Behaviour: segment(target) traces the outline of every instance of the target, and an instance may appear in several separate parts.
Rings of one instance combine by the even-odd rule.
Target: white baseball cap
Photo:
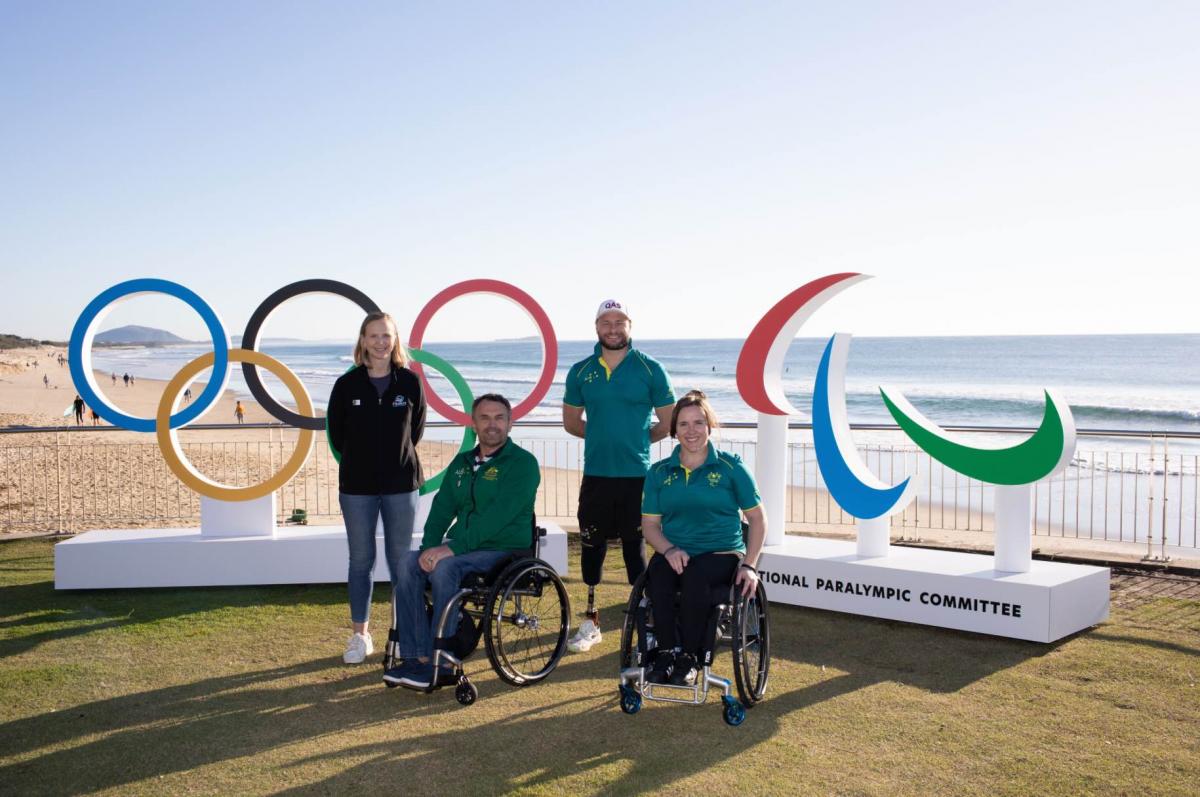
[[[629,320],[630,317],[627,305],[615,299],[606,299],[600,303],[596,313],[595,319],[599,320],[602,315],[609,312],[617,312],[623,315]]]

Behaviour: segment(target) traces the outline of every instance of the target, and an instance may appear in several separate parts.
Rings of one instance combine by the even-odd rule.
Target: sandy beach
[[[64,347],[43,346],[0,351],[0,427],[13,426],[48,427],[74,425],[73,416],[63,416],[74,400],[76,393],[67,365],[57,362],[60,356],[65,360],[67,353]],[[96,377],[107,397],[125,413],[145,417],[154,417],[166,383],[161,380],[135,378],[133,386],[126,387],[118,373],[115,385],[109,374],[96,371]],[[236,399],[232,391],[226,390],[223,396],[201,419],[201,423],[232,423],[236,421],[234,410]],[[270,422],[274,420],[254,402],[244,402],[246,423]],[[205,383],[197,382],[192,385],[193,394],[199,394]],[[90,415],[85,411],[85,424],[91,425]]]

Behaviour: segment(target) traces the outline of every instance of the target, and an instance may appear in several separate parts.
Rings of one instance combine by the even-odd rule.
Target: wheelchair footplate
[[[694,685],[680,685],[651,683],[645,679],[645,667],[631,667],[620,671],[619,687],[622,711],[627,714],[635,714],[640,710],[643,700],[699,705],[706,703],[710,686],[722,690],[722,705],[723,719],[729,726],[741,725],[745,718],[745,708],[737,698],[732,695],[732,685],[730,680],[713,674],[709,666],[705,666]]]

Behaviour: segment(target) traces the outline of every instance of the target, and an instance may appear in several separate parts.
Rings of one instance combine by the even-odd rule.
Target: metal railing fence
[[[199,497],[181,484],[167,468],[153,438],[108,428],[81,428],[0,430],[0,531],[75,531],[103,528],[192,525],[199,521]],[[1081,431],[1075,459],[1062,473],[1034,485],[1035,535],[1145,544],[1147,555],[1174,547],[1197,550],[1200,540],[1197,501],[1200,491],[1200,436],[1113,430]],[[994,488],[947,469],[910,444],[894,426],[855,425],[861,435],[873,439],[858,448],[871,471],[890,484],[912,475],[921,482],[917,499],[892,521],[894,532],[904,537],[923,529],[990,532]],[[182,450],[195,467],[211,479],[231,485],[247,485],[268,478],[288,458],[295,444],[297,430],[275,424],[194,426],[179,432]],[[555,423],[519,423],[513,439],[536,455],[543,471],[535,509],[540,516],[569,517],[575,513],[583,456],[581,439],[536,435]],[[855,522],[829,496],[817,467],[809,428],[798,424],[791,428],[786,522],[793,528],[851,525]],[[276,494],[281,522],[301,508],[311,522],[338,522],[337,464],[321,432],[304,468]],[[458,449],[456,426],[433,424],[419,451],[427,477],[442,469]],[[752,424],[729,424],[719,445],[737,453],[753,468],[755,444]],[[955,431],[991,435],[1027,434],[1033,431],[962,426]],[[670,440],[655,444],[656,458],[670,453]]]

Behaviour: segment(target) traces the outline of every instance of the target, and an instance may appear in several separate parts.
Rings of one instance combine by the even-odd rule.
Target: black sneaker
[[[678,686],[694,686],[697,674],[696,662],[695,658],[688,654],[681,653],[675,656],[674,666],[670,676],[669,683]]]
[[[651,683],[660,684],[665,684],[669,681],[673,668],[675,660],[675,654],[670,650],[658,652],[654,659],[652,668],[647,676],[647,681]]]

